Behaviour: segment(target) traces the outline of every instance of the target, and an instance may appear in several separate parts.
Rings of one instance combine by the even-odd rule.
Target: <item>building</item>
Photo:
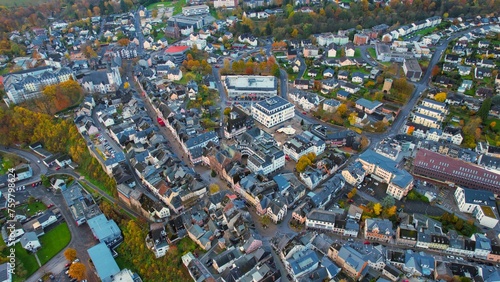
[[[376,110],[378,108],[382,106],[383,105],[381,102],[377,101],[370,101],[366,99],[362,98],[356,101],[355,107],[367,113],[368,114],[373,114]]]
[[[357,186],[363,182],[365,175],[365,171],[361,162],[358,161],[341,171],[341,173],[344,178],[346,182],[353,186]]]
[[[285,155],[281,149],[277,145],[277,143],[271,135],[257,127],[254,127],[241,135],[238,139],[238,148],[241,152],[242,155],[248,155],[247,166],[252,172],[259,173],[266,175],[278,170],[285,166]]]
[[[175,64],[180,66],[185,59],[186,53],[189,49],[189,46],[170,46],[169,48],[165,50],[165,55],[169,56],[173,59]]]
[[[201,14],[205,14],[209,13],[209,7],[206,5],[196,5],[194,6],[190,6],[182,7],[182,14],[185,16],[197,15]]]
[[[33,172],[31,166],[28,164],[21,164],[17,166],[16,165],[15,171],[16,177],[16,181],[19,181],[27,179],[32,177],[33,176]]]
[[[226,76],[224,80],[224,85],[226,89],[228,97],[231,99],[240,99],[248,98],[260,100],[269,98],[277,95],[277,79],[273,76],[260,76],[250,75],[246,76],[238,75]]]
[[[397,162],[383,156],[370,149],[367,150],[359,156],[359,161],[362,163],[363,167],[367,174],[371,174],[373,178],[389,184],[386,193],[399,200],[406,196],[413,187],[413,177],[406,171],[397,168]]]
[[[238,0],[215,0],[214,3],[214,7],[215,9],[224,8],[236,8],[238,5]]]
[[[87,251],[98,276],[103,282],[110,282],[114,281],[113,279],[114,275],[119,274],[120,270],[110,250],[105,243],[100,243],[89,249]]]
[[[275,96],[266,100],[256,103],[252,105],[252,115],[254,119],[265,126],[269,128],[293,118],[295,115],[295,110],[294,105],[279,96]]]
[[[491,228],[494,228],[498,223],[498,213],[496,205],[495,195],[489,191],[482,191],[458,187],[456,188],[454,195],[460,211],[471,214],[476,218],[481,225]]]
[[[121,231],[118,226],[114,220],[108,220],[104,214],[101,214],[87,220],[87,222],[93,234],[95,239],[102,243],[104,243],[108,246],[117,246],[123,239],[122,234],[121,236]]]
[[[154,223],[150,225],[150,230],[146,238],[146,246],[154,253],[156,258],[164,257],[169,248],[169,245],[167,241],[167,235],[165,229],[164,223]]]
[[[239,107],[233,107],[230,112],[228,117],[226,126],[224,126],[224,134],[225,138],[229,139],[241,134],[245,132],[254,125],[254,121],[252,117],[245,112],[242,108],[238,106]]]
[[[321,140],[317,137],[309,133],[310,134],[297,135],[288,141],[283,144],[283,152],[292,159],[296,161],[301,157],[307,154],[312,152],[317,156],[324,152],[325,148],[325,142]]]
[[[18,104],[24,101],[39,97],[41,95],[42,91],[45,86],[52,85],[67,81],[71,79],[76,80],[73,71],[69,68],[54,69],[48,66],[36,68],[6,74],[3,79],[4,89],[7,95],[7,98],[3,98],[8,105],[11,103]]]
[[[405,59],[403,63],[403,69],[405,74],[408,80],[415,81],[421,80],[420,79],[423,73],[421,68],[417,60],[415,59]]]
[[[0,265],[0,282],[12,282],[12,275],[14,271],[13,267],[11,266],[13,265],[8,262],[7,262]]]
[[[26,232],[20,239],[21,246],[25,249],[31,252],[33,252],[37,250],[41,247],[41,245],[35,232]]]
[[[500,192],[500,174],[487,170],[468,162],[446,156],[424,149],[419,149],[413,162],[414,168],[414,174],[421,175],[430,178],[438,180],[450,185],[457,185],[479,190],[486,190],[496,194]]]
[[[87,92],[92,93],[99,93],[103,94],[114,91],[118,90],[122,83],[120,72],[118,67],[112,67],[108,70],[104,71],[94,71],[83,77],[81,81],[82,86]]]
[[[364,231],[364,235],[365,239],[386,242],[391,242],[394,232],[392,222],[386,219],[367,218],[365,221]]]

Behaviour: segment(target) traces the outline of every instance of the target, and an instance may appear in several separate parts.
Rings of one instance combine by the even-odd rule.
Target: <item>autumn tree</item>
[[[305,155],[301,156],[297,162],[296,167],[297,172],[301,172],[305,171],[305,169],[313,163],[316,157],[317,156],[313,153],[309,153]]]
[[[220,189],[218,185],[213,183],[214,184],[210,184],[209,186],[209,190],[210,194],[214,194],[218,192],[219,192]]]
[[[152,11],[152,17],[155,18],[158,16],[158,10],[156,9]]]
[[[357,116],[357,112],[353,112],[349,114],[348,120],[350,124],[350,125],[354,125],[356,124]]]
[[[362,134],[360,143],[361,145],[361,149],[364,149],[368,147],[369,143],[369,142],[368,138],[364,135],[363,136]]]
[[[377,216],[381,214],[382,210],[382,205],[379,203],[375,203],[373,207],[373,212],[374,210],[375,215],[377,215]]]
[[[444,92],[439,92],[441,93],[437,93],[434,97],[435,100],[439,102],[444,102],[446,100],[447,96],[448,95]]]
[[[395,215],[397,211],[397,207],[395,205],[390,207],[389,207],[384,210],[385,216],[387,217],[391,217]]]
[[[86,272],[86,268],[84,264],[79,262],[71,264],[71,265],[69,269],[69,275],[73,278],[77,279],[78,280],[83,280],[85,277]]]
[[[71,262],[75,260],[77,257],[77,253],[75,249],[71,248],[67,248],[64,253],[65,258],[69,261]]]
[[[441,71],[442,70],[438,67],[440,66],[435,65],[432,70],[431,75],[434,77],[438,75]]]
[[[355,188],[353,188],[347,195],[348,199],[351,199],[355,197],[357,193],[357,189]]]
[[[118,45],[121,46],[127,46],[130,42],[131,41],[127,38],[121,38],[123,39],[119,39],[117,42]]]
[[[345,116],[347,113],[348,109],[346,104],[341,104],[337,109],[337,111],[335,111],[341,115],[339,116],[345,117]]]

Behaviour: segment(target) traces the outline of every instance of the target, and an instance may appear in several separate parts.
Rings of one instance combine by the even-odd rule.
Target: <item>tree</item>
[[[121,38],[123,39],[119,39],[117,42],[118,45],[121,46],[127,46],[130,42],[131,41],[127,38]]]
[[[395,203],[395,199],[391,196],[387,195],[389,196],[384,197],[381,202],[382,206],[385,208],[387,208],[393,206]]]
[[[224,110],[223,114],[227,116],[229,116],[230,112],[231,112],[231,108],[230,107],[226,107]]]
[[[293,29],[292,33],[291,31],[291,36],[292,38],[296,38],[297,37],[299,32],[298,31],[297,29]]]
[[[71,265],[69,269],[69,275],[73,278],[77,279],[78,280],[83,280],[85,277],[86,272],[86,268],[84,264],[79,262],[71,264]]]
[[[495,131],[496,123],[497,122],[493,121],[489,124],[491,130]]]
[[[367,148],[368,144],[369,146],[369,142],[368,138],[364,135],[363,136],[362,134],[360,143],[361,145],[361,149],[363,149]]]
[[[441,71],[442,70],[438,67],[440,66],[435,65],[432,70],[431,75],[434,77],[438,75]]]
[[[311,153],[301,156],[297,162],[296,167],[297,172],[303,172],[308,166],[312,165],[313,162],[315,158],[316,157],[314,153]]]
[[[216,184],[210,184],[209,187],[210,194],[214,194],[218,192],[219,192],[220,189],[218,185]]]
[[[357,189],[355,188],[353,188],[348,194],[348,196],[347,194],[348,199],[352,199],[357,193]]]
[[[357,112],[353,112],[349,114],[348,120],[350,124],[350,125],[354,125],[356,124],[357,116]]]
[[[446,100],[447,96],[448,95],[444,92],[439,92],[441,93],[437,93],[434,97],[435,100],[439,102],[444,102]]]
[[[390,217],[395,215],[397,210],[397,207],[396,206],[392,206],[388,208],[386,208],[385,212],[387,217]]]
[[[477,113],[477,116],[481,118],[483,123],[485,123],[488,117],[490,109],[491,109],[492,101],[492,99],[490,98],[486,98],[483,102]]]
[[[123,89],[128,89],[130,86],[129,82],[125,82],[123,87],[125,88]]]
[[[346,104],[341,104],[337,109],[337,113],[339,113],[343,118],[347,112],[348,109]]]
[[[77,253],[75,249],[71,248],[67,248],[64,253],[65,258],[69,261],[71,262],[75,260],[77,257]]]
[[[155,18],[158,16],[158,10],[156,9],[152,11],[152,17]]]
[[[377,216],[381,214],[382,210],[382,205],[379,203],[375,203],[373,207],[373,212],[374,210],[375,215],[377,215]]]

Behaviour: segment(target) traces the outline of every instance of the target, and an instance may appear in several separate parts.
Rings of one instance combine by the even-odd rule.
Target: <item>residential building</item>
[[[9,73],[4,76],[3,81],[4,89],[7,95],[4,99],[7,104],[13,103],[14,104],[18,104],[24,101],[39,97],[41,95],[42,91],[45,86],[52,85],[67,81],[71,79],[75,80],[75,76],[72,70],[66,67],[57,69],[47,66],[35,68]]]
[[[392,227],[392,222],[386,219],[375,219],[368,218],[365,220],[364,235],[365,239],[374,240],[384,242],[390,242],[394,234],[393,225]]]
[[[341,104],[341,102],[337,100],[331,99],[327,99],[323,101],[323,109],[324,111],[332,113],[336,111],[337,109]]]
[[[9,262],[7,262],[0,265],[0,282],[12,282],[12,275],[14,271],[14,270],[12,266]]]
[[[335,243],[328,249],[328,255],[334,262],[338,264],[345,273],[350,277],[356,280],[360,279],[364,270],[368,266],[368,262],[363,258],[363,255],[351,247],[346,245],[341,246],[339,243]]]
[[[406,196],[413,186],[413,177],[406,171],[397,168],[397,164],[396,162],[377,153],[370,149],[359,155],[359,161],[362,163],[363,167],[367,174],[371,174],[374,178],[389,184],[386,193],[399,200]]]
[[[376,110],[378,108],[382,106],[383,105],[381,102],[377,101],[370,101],[363,98],[356,100],[356,104],[355,107],[367,113],[368,114],[373,114]]]
[[[467,188],[457,187],[454,194],[457,203],[460,211],[471,214],[477,219],[480,224],[489,228],[494,228],[498,223],[498,214],[495,195],[489,191],[472,190]]]
[[[115,91],[122,85],[121,75],[118,67],[112,67],[105,71],[94,71],[84,76],[81,80],[81,85],[87,92],[92,93],[99,93],[104,94],[110,92]]]
[[[417,60],[415,59],[405,59],[403,63],[403,69],[406,76],[409,80],[413,81],[417,81],[421,78],[423,73],[421,68]]]
[[[33,252],[37,251],[41,246],[36,233],[34,232],[26,232],[20,239],[21,246],[28,251]]]
[[[260,100],[269,98],[277,95],[277,81],[274,76],[242,75],[231,75],[225,77],[224,81],[224,85],[226,89],[228,97],[232,99],[237,98],[248,98]]]
[[[236,0],[215,0],[214,3],[214,7],[215,9],[224,8],[236,8],[238,5],[238,1]]]
[[[295,114],[294,108],[293,104],[282,98],[277,96],[264,100],[252,105],[252,115],[254,119],[265,126],[269,128],[293,118]]]
[[[233,107],[230,112],[227,120],[227,124],[224,128],[224,134],[225,138],[229,139],[239,135],[243,133],[248,129],[252,127],[254,123],[253,118],[245,112],[242,108],[238,106],[239,107]]]
[[[306,133],[302,135],[297,135],[288,141],[283,144],[283,152],[292,159],[296,161],[301,157],[307,154],[312,152],[317,156],[324,152],[325,147],[325,143],[314,135]]]
[[[353,186],[357,186],[363,182],[366,173],[361,162],[357,161],[356,162],[345,169],[341,171],[341,173],[344,178],[346,182]]]
[[[241,152],[242,155],[248,155],[247,166],[252,172],[259,173],[266,175],[278,170],[285,165],[285,155],[282,150],[278,147],[276,142],[272,136],[266,132],[256,127],[255,127],[241,135],[238,139],[238,148]]]
[[[414,174],[423,175],[427,177],[441,181],[448,184],[463,186],[479,190],[486,190],[495,193],[500,193],[500,174],[494,172],[464,161],[446,156],[424,149],[419,149],[417,152],[413,163],[414,167]]]
[[[165,229],[164,223],[151,223],[150,226],[150,230],[146,238],[146,244],[149,249],[154,253],[156,258],[164,257],[169,248],[169,245],[167,241],[167,235]]]

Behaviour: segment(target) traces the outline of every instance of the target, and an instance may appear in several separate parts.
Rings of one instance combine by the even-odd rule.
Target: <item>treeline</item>
[[[425,19],[432,16],[463,17],[473,17],[477,15],[486,15],[500,10],[500,0],[489,0],[484,2],[457,0],[440,0],[390,1],[389,5],[383,6],[376,4],[370,4],[367,0],[363,0],[356,3],[351,1],[351,9],[344,9],[332,3],[327,4],[322,7],[314,7],[312,13],[294,12],[295,7],[290,4],[283,7],[284,16],[276,16],[272,15],[263,23],[255,24],[250,18],[237,23],[232,30],[239,34],[250,32],[257,36],[272,35],[278,40],[289,38],[307,38],[313,34],[355,28],[370,28],[379,24],[385,24],[394,27]]]
[[[66,153],[82,168],[82,174],[93,179],[98,182],[113,195],[116,196],[116,182],[106,174],[97,160],[91,156],[85,143],[85,141],[78,132],[73,122],[69,120],[54,119],[48,115],[27,110],[17,106],[9,109],[0,108],[0,144],[6,146],[10,146],[14,144],[29,144],[40,141],[44,144],[44,148],[53,153],[61,152]]]

